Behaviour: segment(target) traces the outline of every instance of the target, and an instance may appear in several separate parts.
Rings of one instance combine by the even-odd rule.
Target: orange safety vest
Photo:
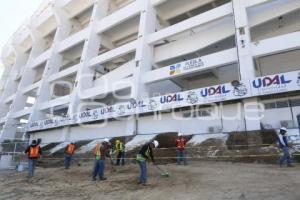
[[[185,148],[186,140],[185,138],[181,138],[180,140],[179,137],[176,141],[176,145],[177,149],[184,149]]]
[[[69,144],[67,147],[66,153],[69,154],[73,154],[75,149],[75,145],[73,144]]]
[[[40,146],[38,145],[34,147],[30,146],[29,153],[29,158],[38,158],[40,156],[39,152]]]

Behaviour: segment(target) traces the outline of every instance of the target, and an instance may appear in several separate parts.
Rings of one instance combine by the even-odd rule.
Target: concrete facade
[[[19,138],[27,131],[31,138],[42,138],[44,142],[60,142],[74,140],[83,140],[137,134],[146,134],[168,132],[183,132],[187,134],[228,132],[234,131],[257,130],[263,128],[278,128],[283,125],[289,128],[299,128],[300,112],[300,95],[296,83],[300,66],[300,1],[293,0],[135,0],[53,0],[44,2],[31,19],[19,28],[5,47],[2,57],[5,68],[4,75],[1,80],[0,101],[0,114],[1,140]],[[203,100],[199,103],[182,104],[178,102],[171,113],[170,107],[156,110],[148,109],[152,105],[147,103],[148,111],[139,110],[126,115],[113,115],[83,124],[75,120],[73,116],[82,116],[85,112],[133,101],[138,102],[170,94],[175,94],[172,99],[181,98],[179,94],[188,95],[201,87],[218,94],[218,87],[225,91],[234,80],[247,84],[249,94],[237,95],[233,98],[228,98],[219,94],[217,99],[212,98]],[[276,83],[276,77],[280,77],[278,87],[288,87],[281,90],[262,90],[257,95],[250,83],[266,76],[272,84]],[[42,129],[39,124],[58,117],[65,117],[74,122]],[[290,77],[294,86],[289,87],[283,76]],[[39,128],[29,129],[36,123]]]

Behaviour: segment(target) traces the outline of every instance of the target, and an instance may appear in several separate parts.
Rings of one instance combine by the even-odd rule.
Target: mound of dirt
[[[204,140],[199,139],[202,143],[191,143],[187,150],[191,160],[199,159],[238,162],[244,162],[249,163],[253,162],[266,163],[276,163],[278,159],[279,150],[275,144],[277,140],[277,133],[273,130],[262,130],[264,131],[242,132],[233,132],[229,134],[227,140],[219,134],[202,136],[208,139]],[[217,138],[208,138],[211,136]]]

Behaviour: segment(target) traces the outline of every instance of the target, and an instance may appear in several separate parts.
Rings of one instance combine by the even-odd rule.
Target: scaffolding
[[[26,165],[27,160],[26,159],[25,151],[29,143],[29,140],[26,133],[24,124],[17,124],[16,127],[17,133],[15,138],[5,138],[0,144],[0,169],[13,169],[20,165]]]

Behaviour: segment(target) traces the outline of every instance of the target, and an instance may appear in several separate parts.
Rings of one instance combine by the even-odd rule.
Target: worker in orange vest
[[[32,140],[32,142],[30,146],[29,145],[25,151],[26,154],[28,154],[28,178],[32,178],[34,174],[34,172],[36,165],[36,160],[42,155],[42,151],[40,146],[38,145],[36,140]]]
[[[65,158],[64,162],[65,166],[65,169],[69,169],[69,168],[71,164],[72,157],[74,153],[75,149],[75,145],[74,142],[71,142],[70,145],[69,143],[65,149]]]
[[[182,135],[182,133],[178,133],[178,138],[177,138],[175,143],[176,147],[177,161],[177,165],[180,165],[183,160],[184,165],[187,165],[186,156],[185,146],[187,141],[186,140]]]
[[[99,176],[99,180],[102,181],[108,179],[104,177],[105,163],[106,157],[110,157],[110,143],[108,138],[104,139],[102,143],[98,142],[93,151],[93,154],[95,158],[92,181],[96,181],[97,174]]]

